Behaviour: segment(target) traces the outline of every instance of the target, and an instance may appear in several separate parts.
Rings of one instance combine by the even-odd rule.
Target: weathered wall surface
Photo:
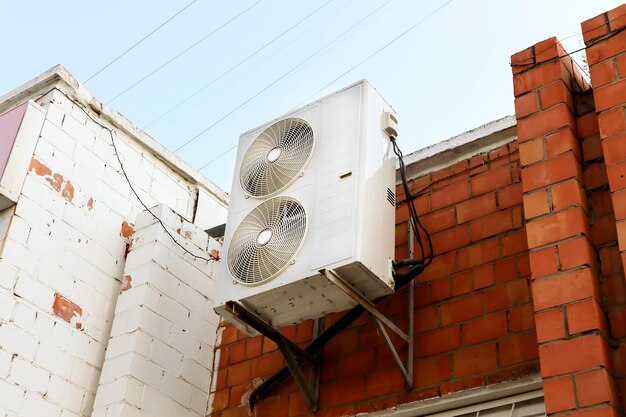
[[[166,204],[188,221],[193,221],[197,186],[139,141],[88,110],[98,123],[89,118],[82,105],[72,98],[73,90],[64,84],[57,88],[50,88],[37,101],[45,113],[45,119],[39,130],[36,148],[27,173],[4,173],[25,176],[23,188],[16,205],[10,208],[11,216],[0,247],[0,399],[0,415],[66,416],[91,414],[114,318],[118,296],[123,285],[123,274],[136,216],[144,209],[133,194],[121,170],[109,132],[99,124],[114,129],[117,151],[134,188],[147,206]],[[208,350],[215,332],[209,332],[205,341]],[[206,238],[203,250],[206,257]]]

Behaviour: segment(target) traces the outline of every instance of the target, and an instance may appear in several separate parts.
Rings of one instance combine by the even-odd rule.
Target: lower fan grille
[[[302,244],[307,231],[308,221],[305,209],[300,202],[293,198],[280,196],[269,199],[256,207],[240,222],[234,233],[228,249],[228,265],[231,273],[236,281],[246,284],[258,284],[273,278],[284,270],[294,259]]]

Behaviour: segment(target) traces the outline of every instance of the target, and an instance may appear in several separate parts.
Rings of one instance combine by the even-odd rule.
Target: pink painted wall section
[[[27,107],[28,102],[21,105],[1,115],[0,116],[0,177],[1,177],[5,169],[14,143],[23,118]]]

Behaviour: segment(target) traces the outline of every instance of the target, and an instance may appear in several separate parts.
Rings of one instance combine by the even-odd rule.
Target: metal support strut
[[[311,412],[316,412],[319,394],[320,356],[321,352],[310,353],[300,347],[285,337],[277,330],[250,311],[241,302],[229,301],[225,304],[225,309],[236,317],[276,343],[285,361],[290,372],[293,376]],[[314,320],[313,339],[317,338],[321,332],[321,320]],[[311,368],[308,383],[301,367],[304,363]]]
[[[375,304],[370,301],[357,291],[335,271],[331,269],[322,269],[319,272],[372,315],[389,348],[396,363],[400,369],[405,379],[406,389],[411,390],[413,381],[413,284],[412,280],[409,290],[408,328],[408,334],[403,331],[386,316],[376,309]],[[403,362],[390,337],[386,328],[388,328],[398,335],[408,345],[407,354],[407,364]]]

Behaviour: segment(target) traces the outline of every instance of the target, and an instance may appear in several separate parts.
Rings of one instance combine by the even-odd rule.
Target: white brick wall
[[[216,323],[206,309],[211,307],[213,267],[183,256],[171,247],[171,243],[133,195],[115,157],[109,133],[86,115],[81,104],[54,88],[36,100],[46,113],[29,170],[16,205],[0,213],[0,416],[92,416],[95,401],[109,410],[107,416],[148,416],[166,409],[169,416],[202,415],[206,406],[207,379],[213,356],[205,353],[214,343]],[[193,220],[198,186],[140,141],[117,128],[116,145],[127,172],[137,191],[148,206],[165,204],[175,209],[178,214],[162,207],[158,210],[169,224],[188,232],[189,240],[177,235],[183,244],[205,254],[208,240],[203,232],[181,218]],[[135,234],[133,241],[121,235],[123,221],[133,225],[136,218],[144,222],[144,233]],[[118,297],[125,268],[133,274],[131,288]],[[121,365],[124,354],[132,354],[131,364]],[[115,368],[101,373],[105,360]],[[127,263],[127,243],[134,246]],[[109,126],[108,122],[91,112],[92,117]],[[184,349],[179,344],[180,339],[190,341]]]
[[[209,297],[197,290],[193,284],[200,281],[213,281],[211,263],[193,258],[176,245],[152,216],[144,213],[138,215],[132,240],[132,249],[128,256],[124,274],[131,284],[118,297],[110,340],[95,401],[94,416],[131,416],[139,409],[153,417],[204,416],[211,374],[217,322],[203,317],[208,306],[213,307]],[[153,210],[167,226],[173,236],[193,253],[206,256],[205,249],[210,238],[201,230],[183,220],[170,209],[162,205]],[[133,394],[139,390],[142,394],[139,400]],[[183,230],[188,231],[183,238]]]

